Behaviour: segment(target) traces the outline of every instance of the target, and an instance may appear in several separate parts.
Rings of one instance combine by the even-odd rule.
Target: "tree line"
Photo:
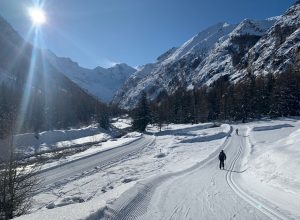
[[[14,126],[14,133],[34,132],[35,133],[46,130],[59,129],[65,129],[70,127],[89,124],[93,121],[101,122],[101,125],[107,128],[109,125],[108,119],[109,107],[106,105],[100,102],[95,98],[91,97],[81,90],[71,86],[67,92],[59,88],[53,89],[47,91],[43,88],[32,89],[29,97],[24,96],[25,91],[19,87],[8,85],[3,82],[0,86],[0,139],[3,139],[12,129],[9,127]]]
[[[296,116],[300,116],[300,73],[297,71],[289,71],[289,72],[277,75],[271,74],[255,76],[250,74],[246,76],[237,83],[232,83],[228,75],[222,76],[211,85],[188,90],[184,87],[179,88],[174,94],[167,96],[163,100],[158,103],[153,102],[145,106],[141,100],[145,98],[145,93],[142,97],[136,109],[132,112],[134,128],[138,127],[134,124],[142,124],[146,122],[156,124],[160,126],[164,123],[196,123],[214,121],[244,121],[266,117],[273,118],[273,117]],[[144,121],[141,118],[142,112],[149,112]],[[141,110],[141,108],[145,108],[150,110]],[[141,112],[137,117],[137,112]]]

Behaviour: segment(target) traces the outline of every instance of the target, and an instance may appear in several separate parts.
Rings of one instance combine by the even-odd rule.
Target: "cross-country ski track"
[[[153,143],[154,138],[150,136],[145,136],[128,144],[124,144],[118,147],[94,154],[54,167],[47,170],[42,171],[38,174],[40,179],[42,179],[42,184],[43,188],[47,189],[53,185],[56,186],[63,184],[71,179],[72,180],[79,178],[87,172],[94,169],[96,171],[114,163],[118,162],[138,153],[143,149],[147,147]]]
[[[131,219],[159,219],[163,220],[172,219],[254,219],[290,219],[276,208],[265,198],[260,198],[249,193],[241,186],[237,184],[236,177],[247,170],[241,170],[241,162],[246,146],[247,132],[246,128],[240,127],[239,136],[232,132],[222,146],[205,160],[186,170],[175,173],[171,173],[144,181],[138,182],[135,187],[126,192],[115,202],[107,206],[104,212],[98,213],[99,215],[90,216],[90,219],[116,219],[120,220]],[[227,155],[227,159],[225,163],[225,170],[220,170],[218,166],[218,154],[220,149],[224,149]]]

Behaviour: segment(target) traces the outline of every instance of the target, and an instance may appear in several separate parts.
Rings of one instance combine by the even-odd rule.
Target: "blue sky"
[[[246,18],[261,19],[282,14],[296,0],[50,0],[46,0],[44,6],[47,16],[47,22],[41,29],[43,39],[45,47],[51,50],[59,56],[69,57],[84,67],[93,68],[97,66],[107,67],[119,62],[123,62],[133,66],[140,65],[154,61],[158,56],[173,46],[179,46],[191,37],[209,26],[219,22],[237,23]],[[25,38],[31,25],[27,10],[33,4],[33,0],[0,0],[0,14]]]

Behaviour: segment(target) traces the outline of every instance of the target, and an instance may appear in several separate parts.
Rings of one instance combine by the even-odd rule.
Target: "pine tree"
[[[148,104],[147,96],[145,92],[144,91],[141,95],[139,102],[136,109],[135,109],[133,113],[133,117],[132,128],[137,131],[144,132],[148,124],[150,123],[151,119],[151,115],[149,103]]]
[[[103,111],[100,115],[98,120],[99,124],[99,128],[100,127],[104,129],[108,129],[110,125],[109,116],[108,112],[107,111]]]

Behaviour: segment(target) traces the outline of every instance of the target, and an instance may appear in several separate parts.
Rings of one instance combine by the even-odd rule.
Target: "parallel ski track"
[[[125,201],[117,206],[119,208],[113,207],[108,206],[104,212],[104,216],[100,219],[119,220],[129,220],[136,219],[140,216],[146,213],[148,205],[155,190],[161,183],[171,178],[180,176],[205,166],[209,163],[216,158],[219,153],[219,150],[223,148],[228,145],[229,138],[232,133],[232,126],[231,128],[230,135],[228,135],[224,143],[213,153],[206,159],[202,161],[194,166],[186,170],[181,171],[176,173],[167,174],[156,178],[154,180],[150,181],[145,184],[137,183],[139,188],[137,194],[132,198]]]
[[[269,207],[250,195],[238,186],[238,185],[234,180],[233,176],[233,172],[232,172],[236,164],[236,163],[241,156],[243,151],[243,148],[242,139],[240,139],[240,144],[239,149],[236,154],[234,159],[231,163],[229,169],[229,170],[226,174],[226,180],[228,184],[237,195],[254,207],[272,219],[285,220],[290,219],[286,217],[277,211]]]
[[[151,199],[151,197],[158,185],[167,180],[173,177],[176,177],[182,175],[199,168],[203,167],[212,161],[216,157],[215,153],[208,158],[200,163],[189,169],[177,173],[169,174],[159,177],[150,182],[148,182],[145,184],[138,183],[139,187],[137,194],[133,198],[129,199],[118,206],[120,208],[112,207],[107,207],[104,213],[103,219],[120,220],[136,219],[140,216],[146,213],[148,204]],[[252,196],[238,186],[233,177],[234,172],[232,172],[237,162],[240,158],[243,152],[243,148],[242,139],[240,139],[240,143],[239,148],[233,160],[230,165],[229,170],[226,174],[225,177],[228,184],[237,195],[248,203],[252,206],[260,211],[267,216],[272,219],[281,220],[286,220],[290,219],[268,206]],[[227,139],[220,148],[228,148],[229,137]]]

